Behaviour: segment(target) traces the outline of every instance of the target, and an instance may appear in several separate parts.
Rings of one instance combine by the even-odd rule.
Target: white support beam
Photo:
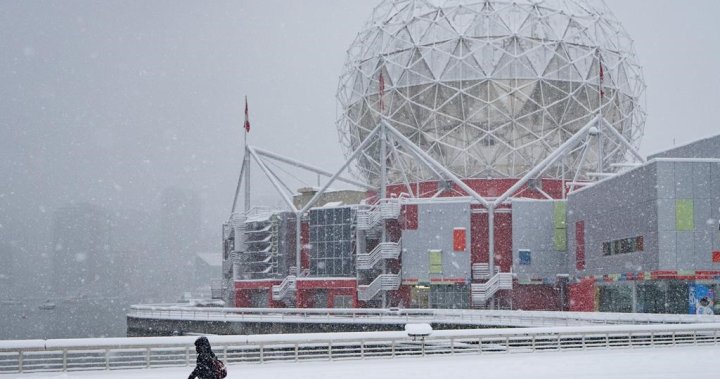
[[[429,169],[433,172],[433,173],[438,179],[439,180],[445,180],[445,176],[444,178],[441,173],[436,170],[433,165],[421,156],[414,150],[416,149],[408,149],[408,152],[419,161]],[[410,142],[413,146],[417,146],[414,143]],[[400,143],[399,141],[396,142]]]
[[[243,179],[246,164],[246,160],[244,156],[243,159],[241,166],[240,174],[238,178],[238,181],[235,193],[233,200],[233,203],[231,213],[231,217],[235,212],[238,198]]]
[[[358,147],[351,155],[342,166],[326,183],[314,196],[300,211],[301,214],[303,214],[316,203],[320,196],[322,196],[330,185],[331,185],[359,154],[369,145],[379,132],[379,128],[375,128]]]
[[[611,133],[618,139],[620,143],[624,145],[640,162],[645,163],[646,159],[639,153],[635,147],[631,145],[624,136],[611,125],[608,121],[603,118],[602,122],[605,127],[604,129],[610,130]]]
[[[263,156],[300,168],[328,177],[331,177],[333,174],[317,167],[304,163],[298,161],[257,147],[253,147],[253,148],[257,154]],[[375,189],[369,184],[339,176],[337,180],[366,189]]]
[[[256,154],[253,147],[248,146],[248,150],[250,154],[255,161],[274,187],[278,193],[283,199],[288,206],[293,212],[297,212],[297,209],[293,203],[291,198],[284,191],[274,175],[267,167],[260,157]]]
[[[484,206],[489,208],[491,205],[487,200],[471,188],[455,175],[429,155],[418,147],[411,141],[390,125],[385,122],[386,130],[393,135],[393,137],[407,149],[415,153],[413,154],[421,157],[424,163],[432,165],[430,168],[433,166],[444,174],[468,194]]]
[[[580,168],[583,167],[585,161],[586,155],[589,149],[589,140],[586,140],[579,162],[580,163],[576,166],[577,168],[572,180],[572,183],[576,183],[578,179],[580,172]],[[575,189],[574,184],[572,184],[570,188],[570,192],[572,193]]]
[[[565,142],[556,150],[548,156],[531,170],[502,195],[496,199],[492,208],[496,208],[502,204],[505,200],[511,196],[530,180],[551,165],[558,159],[568,150],[574,147],[580,139],[584,137],[590,129],[597,126],[597,124],[601,118],[600,116],[596,116],[582,128]]]

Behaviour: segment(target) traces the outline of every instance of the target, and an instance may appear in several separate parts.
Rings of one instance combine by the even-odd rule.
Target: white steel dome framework
[[[385,0],[375,8],[372,16],[350,47],[338,90],[339,112],[338,131],[347,156],[354,151],[378,124],[382,118],[457,176],[463,178],[520,178],[599,114],[630,143],[623,144],[612,138],[597,137],[595,142],[569,152],[544,172],[542,177],[557,178],[564,175],[587,179],[587,171],[615,172],[613,164],[625,161],[630,147],[637,148],[643,132],[645,117],[642,100],[645,88],[642,71],[636,60],[632,41],[602,0],[525,0],[503,1],[443,0]],[[434,175],[399,146],[393,146],[386,160],[389,182],[430,180]],[[379,143],[373,143],[362,153],[355,168],[370,183],[378,184],[381,165],[378,160]]]

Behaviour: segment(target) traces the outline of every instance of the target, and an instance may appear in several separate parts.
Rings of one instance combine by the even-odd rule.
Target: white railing
[[[166,320],[284,323],[371,324],[432,323],[472,327],[483,326],[534,327],[541,326],[583,326],[599,324],[617,325],[644,324],[720,323],[720,316],[708,315],[625,313],[573,312],[493,310],[403,309],[392,314],[385,309],[359,308],[346,309],[326,308],[227,308],[185,307],[181,305],[159,304],[157,305],[132,305],[127,318]]]
[[[376,211],[376,207],[373,206],[368,208],[359,208],[357,212],[357,226],[359,230],[369,230],[379,224],[380,220],[380,212]]]
[[[358,299],[362,301],[368,301],[377,295],[380,291],[395,290],[399,289],[401,282],[400,276],[396,274],[381,274],[372,281],[370,285],[362,285],[358,286]]]
[[[472,278],[478,280],[487,280],[491,278],[490,271],[488,263],[473,263],[472,266]],[[495,266],[494,269],[494,274],[499,273],[499,267]]]
[[[396,198],[389,199],[384,199],[380,200],[379,205],[381,216],[384,219],[397,219],[400,215],[401,211],[401,207],[400,200]]]
[[[401,208],[400,199],[382,199],[375,205],[368,207],[362,207],[357,210],[357,227],[361,230],[370,230],[380,223],[381,220],[396,219],[400,216]]]
[[[401,242],[380,242],[370,253],[364,254],[357,254],[356,258],[357,268],[363,270],[368,270],[374,268],[382,259],[398,259],[401,251]]]
[[[433,331],[429,336],[419,340],[412,339],[404,332],[381,332],[243,336],[209,336],[214,352],[229,365],[259,363],[406,357],[458,354],[528,353],[550,351],[564,351],[621,348],[658,348],[687,345],[717,345],[720,339],[720,324],[694,324],[686,325],[599,326],[583,327],[461,330]],[[0,373],[51,372],[149,368],[194,365],[195,359],[193,344],[195,337],[152,337],[148,338],[123,338],[50,340],[0,341]]]
[[[274,301],[278,301],[282,300],[287,297],[289,293],[296,291],[296,287],[297,277],[294,275],[289,275],[282,281],[280,285],[272,285],[272,297]]]
[[[514,287],[512,282],[513,278],[512,273],[497,273],[485,283],[471,283],[471,290],[473,304],[482,305],[500,290],[510,290]]]

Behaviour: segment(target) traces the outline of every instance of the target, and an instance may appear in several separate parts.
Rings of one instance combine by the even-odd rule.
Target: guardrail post
[[[66,371],[67,369],[67,350],[65,349],[63,349],[63,352],[62,371]]]
[[[185,350],[185,366],[189,366],[190,362],[189,347],[186,347]]]
[[[391,343],[391,357],[395,358],[395,345],[396,341],[394,340],[392,340]]]
[[[146,350],[146,367],[149,368],[150,366],[150,348],[149,346]]]
[[[455,353],[454,348],[454,338],[451,338],[450,343],[450,353],[453,354]]]
[[[109,349],[105,349],[105,366],[106,370],[109,370]]]
[[[264,363],[264,348],[263,344],[260,344],[259,347],[259,359],[260,363]]]
[[[24,360],[24,355],[23,351],[21,351],[19,352],[18,363],[18,369],[20,373],[22,373],[24,368],[23,366]]]
[[[299,361],[299,345],[297,342],[295,345],[295,350],[294,348],[295,354],[295,360],[296,362]]]
[[[329,360],[332,360],[332,342],[331,340],[328,344],[328,356]]]

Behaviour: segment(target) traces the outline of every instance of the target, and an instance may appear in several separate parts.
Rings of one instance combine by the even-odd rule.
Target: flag
[[[249,113],[248,108],[247,95],[245,98],[245,108],[244,113],[245,115],[244,128],[247,134],[248,133],[250,132],[250,128]]]
[[[382,113],[384,110],[384,98],[385,84],[384,77],[381,70],[379,77],[379,87],[380,105],[380,109]]]
[[[601,99],[603,99],[605,94],[604,91],[604,71],[602,59],[600,56],[599,61],[599,78],[600,84],[599,82],[600,88],[600,95]]]

